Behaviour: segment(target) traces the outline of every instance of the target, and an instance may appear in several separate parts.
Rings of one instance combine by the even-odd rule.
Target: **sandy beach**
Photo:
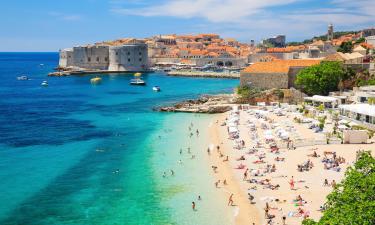
[[[250,120],[254,121],[257,131],[251,131],[260,134],[259,140],[263,138],[262,120],[258,120],[244,111],[240,109],[238,127],[240,140],[244,140],[244,147],[235,150],[235,141],[228,138],[228,126],[222,126],[231,113],[218,114],[210,128],[210,141],[211,145],[210,158],[211,166],[217,166],[217,171],[213,173],[216,179],[220,181],[218,188],[228,199],[230,194],[234,194],[234,212],[236,224],[267,224],[271,215],[273,224],[283,224],[283,216],[286,224],[300,224],[305,216],[316,220],[321,217],[320,207],[324,204],[327,195],[332,191],[334,183],[339,183],[343,178],[346,170],[355,160],[357,150],[370,150],[374,153],[375,144],[331,144],[297,147],[290,150],[283,146],[279,148],[277,153],[271,151],[267,145],[255,148],[250,136],[251,133],[248,126]],[[291,115],[277,116],[271,113],[267,116],[272,124],[278,123],[292,125],[295,134],[308,140],[321,138],[321,134],[318,134],[307,128],[306,124],[298,124],[294,122]],[[333,154],[341,160],[346,161],[339,164],[339,169],[326,169],[322,160],[326,152],[326,158],[331,159]],[[308,161],[312,167],[307,171],[301,172],[297,170],[298,166]],[[248,192],[254,197],[252,205],[248,197]],[[267,218],[266,217],[266,203],[268,203]],[[228,185],[222,185],[225,178]],[[247,176],[244,180],[244,174],[247,169]],[[237,169],[242,164],[245,168]],[[328,185],[323,184],[327,178]],[[254,147],[256,152],[250,152]],[[294,183],[293,189],[289,183]],[[314,152],[318,155],[313,157]],[[230,160],[226,161],[227,155]],[[328,124],[327,129],[331,129]],[[215,148],[219,145],[220,149]]]

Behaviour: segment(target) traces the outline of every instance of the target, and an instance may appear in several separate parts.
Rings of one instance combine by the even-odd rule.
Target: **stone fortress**
[[[59,69],[62,70],[81,71],[79,70],[90,71],[124,71],[139,72],[148,70],[148,48],[144,41],[135,39],[122,39],[116,41],[97,43],[93,45],[79,46],[71,48],[60,50]]]

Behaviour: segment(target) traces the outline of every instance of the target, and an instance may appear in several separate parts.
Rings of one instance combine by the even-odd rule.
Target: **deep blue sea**
[[[102,84],[93,86],[89,83],[93,75],[62,77],[46,77],[58,63],[58,53],[0,53],[0,224],[33,224],[37,225],[52,224],[189,224],[225,225],[231,224],[233,219],[220,195],[213,190],[213,179],[210,175],[204,152],[208,143],[204,132],[198,137],[189,138],[187,128],[192,122],[195,129],[205,130],[211,122],[212,117],[208,115],[161,113],[152,111],[153,107],[172,103],[183,99],[192,98],[204,93],[208,94],[230,92],[238,85],[239,80],[172,77],[157,73],[144,74],[143,77],[148,85],[143,87],[128,85],[133,74],[102,75]],[[197,194],[202,196],[197,212],[191,211],[191,202],[196,200]],[[31,80],[20,81],[15,78],[21,75],[27,75]],[[192,161],[187,151],[188,146],[197,157]],[[153,85],[159,85],[163,90],[158,93],[152,91]],[[43,80],[48,80],[49,86],[44,88],[40,85]],[[174,170],[175,175],[169,175],[170,168]],[[181,147],[184,154],[178,154]],[[167,172],[167,177],[162,176],[163,172]]]

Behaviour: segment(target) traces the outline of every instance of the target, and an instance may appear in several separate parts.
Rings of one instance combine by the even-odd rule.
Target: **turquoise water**
[[[46,76],[58,63],[58,53],[0,53],[0,163],[0,224],[213,224],[232,224],[232,216],[220,194],[214,191],[205,152],[208,142],[203,132],[212,121],[212,117],[205,115],[162,113],[153,112],[151,108],[198,96],[202,93],[214,93],[229,92],[238,84],[238,80],[207,79],[168,77],[162,74],[154,73],[143,75],[148,85],[144,87],[129,86],[128,82],[133,77],[129,74],[103,75],[102,85],[92,86],[89,81],[93,76],[55,77]],[[201,132],[201,136],[189,138],[187,129],[191,121]],[[27,81],[17,81],[16,77],[25,74],[32,79]],[[160,85],[163,92],[155,93],[150,89],[154,85]],[[194,213],[191,209],[191,201],[197,201],[198,211]],[[49,86],[44,88],[39,85],[44,80],[48,80]],[[175,176],[170,175],[169,169],[175,170]],[[187,154],[187,147],[191,147],[191,154]],[[179,154],[179,148],[183,148],[183,155]],[[201,202],[196,199],[199,194],[202,198]],[[167,170],[167,178],[161,175]],[[190,159],[192,154],[196,155],[196,159]]]

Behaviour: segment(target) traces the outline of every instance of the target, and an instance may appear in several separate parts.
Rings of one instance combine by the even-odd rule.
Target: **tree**
[[[321,64],[312,66],[304,69],[299,72],[296,79],[295,84],[303,89],[304,92],[310,95],[318,94],[323,95],[327,95],[331,91],[336,91],[339,83],[345,73],[341,63],[337,62],[322,62]]]
[[[351,53],[353,48],[353,44],[352,41],[348,41],[346,42],[342,42],[338,49],[337,50],[338,52],[347,53]]]
[[[366,225],[375,224],[375,158],[371,156],[371,152],[362,151],[357,154],[357,160],[353,167],[349,167],[345,174],[344,180],[335,187],[332,193],[327,196],[326,209],[323,213],[323,215],[320,220],[316,222],[310,219],[303,221],[302,225],[339,225],[343,224],[360,225]]]

